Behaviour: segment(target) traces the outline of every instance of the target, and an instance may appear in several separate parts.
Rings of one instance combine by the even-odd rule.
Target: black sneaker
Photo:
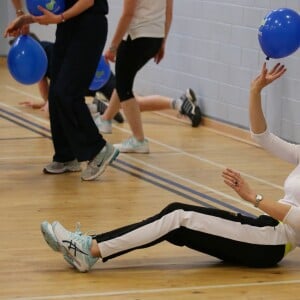
[[[101,116],[104,113],[108,106],[108,104],[103,100],[96,97],[95,97],[92,103],[97,105],[97,110],[100,114]],[[123,123],[124,121],[124,119],[121,113],[119,112],[117,112],[113,119],[119,123]]]
[[[198,127],[201,121],[202,117],[202,113],[199,106],[197,104],[197,99],[195,94],[193,90],[189,88],[188,88],[185,93],[179,98],[183,101],[180,113],[189,117],[192,123],[192,127]]]

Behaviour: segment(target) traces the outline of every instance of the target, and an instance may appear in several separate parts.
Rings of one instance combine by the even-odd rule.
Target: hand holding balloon
[[[41,16],[46,13],[43,11],[46,10],[54,14],[58,15],[64,12],[65,6],[64,0],[26,0],[26,5],[28,10],[31,15],[37,16]],[[42,6],[44,10],[41,9]],[[39,24],[43,24],[45,23],[41,23]]]
[[[4,37],[13,36],[15,37],[20,35],[20,34],[24,32],[22,31],[23,27],[34,22],[33,17],[29,15],[24,15],[20,16],[10,23],[7,28],[6,28],[4,33]]]
[[[7,60],[8,68],[11,74],[15,80],[23,84],[33,84],[39,82],[44,76],[46,72],[48,63],[46,54],[44,50],[40,44],[35,40],[29,36],[25,35],[20,35],[22,36],[18,37],[10,49]]]

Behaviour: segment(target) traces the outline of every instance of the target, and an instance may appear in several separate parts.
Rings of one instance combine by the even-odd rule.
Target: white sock
[[[176,111],[180,111],[182,106],[183,101],[180,99],[173,99],[172,104],[172,108],[178,110]]]

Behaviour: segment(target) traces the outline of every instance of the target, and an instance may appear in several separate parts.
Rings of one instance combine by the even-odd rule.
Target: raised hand
[[[265,62],[262,67],[261,73],[252,81],[251,86],[252,89],[262,90],[263,88],[282,76],[286,71],[286,70],[285,66],[279,63],[276,64],[270,71],[267,69],[266,62]]]

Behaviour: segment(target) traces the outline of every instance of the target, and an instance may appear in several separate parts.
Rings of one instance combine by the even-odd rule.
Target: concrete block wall
[[[265,56],[261,50],[257,38],[258,28],[265,15],[275,8],[287,7],[300,12],[300,1],[294,0],[174,0],[174,18],[167,45],[167,51],[164,59],[158,66],[151,62],[139,73],[136,80],[135,89],[139,94],[150,94],[157,93],[173,97],[179,97],[187,87],[193,88],[198,95],[201,108],[206,116],[218,120],[243,128],[249,128],[248,109],[248,96],[250,80],[259,72],[262,64],[265,60]],[[300,142],[300,49],[292,55],[279,61],[287,65],[288,71],[281,80],[265,89],[263,96],[263,104],[269,126],[272,131],[289,141]],[[108,44],[122,7],[122,0],[115,0],[110,2],[110,14],[109,18],[110,28]],[[278,60],[269,60],[268,66],[273,66]]]
[[[300,12],[300,0],[174,0],[174,18],[170,34],[168,39],[166,55],[163,61],[158,65],[151,62],[139,73],[136,80],[135,89],[140,94],[150,94],[157,93],[172,97],[179,97],[187,87],[193,88],[198,96],[201,107],[206,116],[230,124],[243,128],[249,128],[248,111],[248,96],[250,80],[258,73],[265,58],[257,39],[258,28],[264,16],[272,10],[283,7],[287,7]],[[300,49],[296,53],[279,61],[286,65],[288,70],[282,79],[266,89],[263,94],[263,103],[265,112],[270,129],[280,136],[290,141],[300,143]],[[108,45],[122,10],[123,0],[108,0],[110,7]],[[55,26],[43,26],[35,25],[31,28],[43,39],[53,40]],[[0,23],[3,32],[8,20],[13,19],[14,13],[10,4],[8,8],[3,4],[0,14],[2,17]],[[7,41],[1,37],[0,43],[7,50]],[[269,60],[268,65],[273,66],[278,60]]]

